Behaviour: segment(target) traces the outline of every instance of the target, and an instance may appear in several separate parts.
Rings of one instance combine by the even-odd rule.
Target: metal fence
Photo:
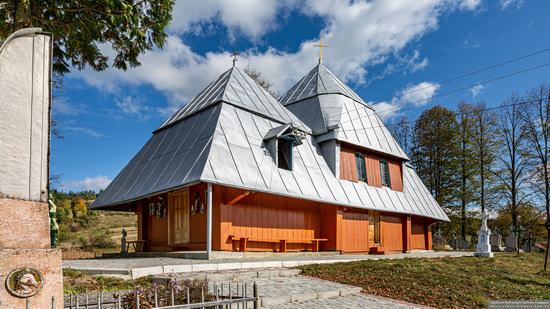
[[[188,287],[183,290],[169,289],[167,298],[155,288],[152,294],[147,297],[147,302],[142,301],[144,292],[138,289],[125,291],[113,292],[97,292],[65,295],[63,309],[143,309],[147,308],[164,309],[214,308],[219,309],[229,308],[233,309],[248,308],[259,308],[259,297],[256,282],[252,286],[245,284],[234,283],[210,284],[207,291],[201,290],[199,302],[192,302],[191,292]],[[54,305],[56,299],[52,298],[52,309],[56,309]],[[183,301],[178,304],[178,299]],[[30,308],[28,302],[26,308]]]

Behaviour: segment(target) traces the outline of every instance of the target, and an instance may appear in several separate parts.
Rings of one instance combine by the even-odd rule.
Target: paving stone
[[[191,272],[192,270],[192,265],[166,265],[168,266],[163,266],[163,273],[174,273]]]
[[[297,302],[281,304],[274,306],[270,305],[261,307],[265,309],[272,309],[276,308],[285,309],[306,309],[310,308],[323,309],[332,309],[336,308],[345,309],[365,308],[382,309],[401,309],[424,308],[429,308],[425,307],[381,297],[364,294],[357,294],[344,297],[340,297],[327,299],[319,299],[302,302]]]
[[[218,270],[217,268],[217,264],[193,264],[192,267],[193,272],[204,271],[213,271]]]
[[[156,266],[156,267],[136,268],[131,270],[131,277],[134,279],[147,276],[161,274],[163,273],[163,267],[161,266]]]
[[[281,269],[279,275],[279,276],[284,277],[291,277],[299,275],[301,272],[301,270],[299,269]]]
[[[242,263],[219,263],[218,266],[218,270],[232,270],[241,269],[242,267]]]
[[[257,277],[261,278],[266,277],[276,277],[280,276],[281,272],[281,270],[261,270],[257,272]]]

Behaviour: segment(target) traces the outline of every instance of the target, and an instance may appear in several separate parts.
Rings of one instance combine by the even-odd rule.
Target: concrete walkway
[[[390,255],[326,255],[288,256],[281,254],[254,259],[200,260],[172,258],[127,258],[72,260],[63,260],[63,268],[69,268],[91,274],[118,275],[133,279],[145,276],[162,274],[228,270],[263,268],[269,268],[292,267],[311,264],[320,264],[369,260],[416,258],[431,258],[452,257],[473,256],[473,252],[460,252],[451,251],[447,252],[414,252],[405,254],[401,253]]]

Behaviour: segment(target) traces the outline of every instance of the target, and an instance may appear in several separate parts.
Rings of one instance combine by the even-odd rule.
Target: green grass
[[[111,292],[132,289],[139,287],[145,288],[151,286],[152,282],[151,277],[145,277],[134,280],[125,280],[120,278],[101,276],[93,276],[71,269],[63,269],[63,276],[64,294],[73,294],[96,291]]]
[[[544,254],[532,253],[525,253],[518,256],[514,254],[497,254],[494,259],[487,259],[471,257],[425,259],[375,260],[319,265],[311,265],[300,267],[305,275],[362,287],[366,293],[379,295],[414,303],[441,308],[477,308],[486,307],[490,300],[550,300],[550,272],[545,273],[541,272],[544,258]]]

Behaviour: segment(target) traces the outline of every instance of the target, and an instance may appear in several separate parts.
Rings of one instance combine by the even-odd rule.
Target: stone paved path
[[[261,307],[267,309],[272,309],[276,308],[285,309],[304,309],[308,308],[331,309],[338,309],[375,308],[386,309],[397,308],[429,308],[413,304],[406,303],[392,299],[365,294],[357,294],[355,295],[351,295],[344,297],[325,299],[318,299],[304,302],[290,303],[280,305]]]

